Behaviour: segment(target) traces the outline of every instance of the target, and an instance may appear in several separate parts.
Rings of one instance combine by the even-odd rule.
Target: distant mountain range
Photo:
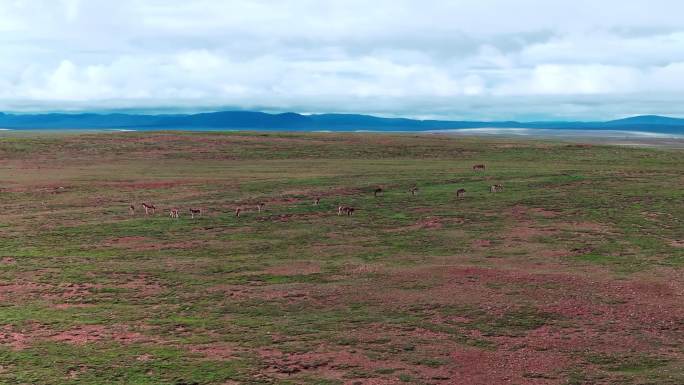
[[[145,130],[258,130],[281,131],[316,131],[320,130],[343,131],[369,130],[374,131],[420,131],[477,128],[525,128],[641,131],[659,133],[684,134],[684,119],[650,115],[600,122],[559,121],[551,122],[483,121],[458,121],[420,120],[400,118],[384,118],[366,115],[350,114],[327,114],[305,115],[294,113],[273,114],[251,111],[223,111],[209,113],[153,115],[116,113],[106,114],[86,113],[10,114],[0,113],[0,128],[13,129],[118,129]]]

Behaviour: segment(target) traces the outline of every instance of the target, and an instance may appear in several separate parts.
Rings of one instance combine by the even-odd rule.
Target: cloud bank
[[[378,1],[336,0],[229,1],[133,0],[0,0],[0,109],[7,111],[92,110],[190,111],[229,108],[308,112],[354,112],[396,116],[466,119],[606,119],[638,114],[684,115],[684,26],[681,22],[684,4],[676,0],[626,1],[545,0]]]

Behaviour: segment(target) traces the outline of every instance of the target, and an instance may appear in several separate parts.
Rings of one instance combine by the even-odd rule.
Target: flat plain
[[[684,376],[684,151],[672,149],[635,148],[550,141],[413,135],[158,132],[154,133],[49,134],[3,134],[0,146],[0,384],[355,384],[683,384]],[[338,205],[355,207],[354,216],[337,216]],[[154,203],[158,209],[155,215],[146,216],[140,202]],[[203,208],[202,216],[191,220],[188,208]],[[489,193],[492,184],[503,184],[503,193]],[[168,217],[172,207],[181,210],[178,220]],[[471,170],[478,163],[487,164],[484,173]],[[464,198],[455,198],[458,188],[467,189]],[[385,193],[374,197],[377,186]],[[415,197],[407,191],[417,185]]]

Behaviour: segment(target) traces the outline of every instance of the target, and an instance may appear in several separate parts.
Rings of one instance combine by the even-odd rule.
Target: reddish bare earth
[[[680,151],[516,140],[413,135],[254,133],[134,133],[108,134],[50,134],[4,133],[0,145],[0,203],[4,214],[0,222],[0,384],[81,385],[87,384],[254,385],[499,385],[684,385],[684,204],[684,154]],[[338,205],[355,207],[354,216],[337,216]],[[140,203],[153,202],[159,210],[146,216]],[[489,193],[492,184],[504,184],[504,192]],[[202,208],[202,215],[191,219],[189,208]],[[485,163],[487,170],[474,172],[471,165]],[[179,219],[168,216],[173,208],[181,210]],[[468,192],[462,199],[454,195],[462,187]],[[377,197],[372,193],[380,185],[385,192]]]

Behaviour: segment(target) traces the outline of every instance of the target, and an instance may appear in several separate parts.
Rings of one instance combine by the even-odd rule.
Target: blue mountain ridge
[[[684,119],[652,115],[645,115],[601,122],[561,121],[546,122],[486,121],[421,120],[404,118],[388,118],[357,114],[321,114],[307,115],[290,112],[273,114],[255,111],[221,111],[195,114],[165,114],[157,115],[114,113],[68,113],[16,114],[0,113],[0,128],[15,129],[112,129],[159,130],[258,130],[281,131],[315,131],[319,130],[342,131],[368,130],[373,131],[419,131],[476,128],[528,128],[641,131],[659,133],[684,134]]]

